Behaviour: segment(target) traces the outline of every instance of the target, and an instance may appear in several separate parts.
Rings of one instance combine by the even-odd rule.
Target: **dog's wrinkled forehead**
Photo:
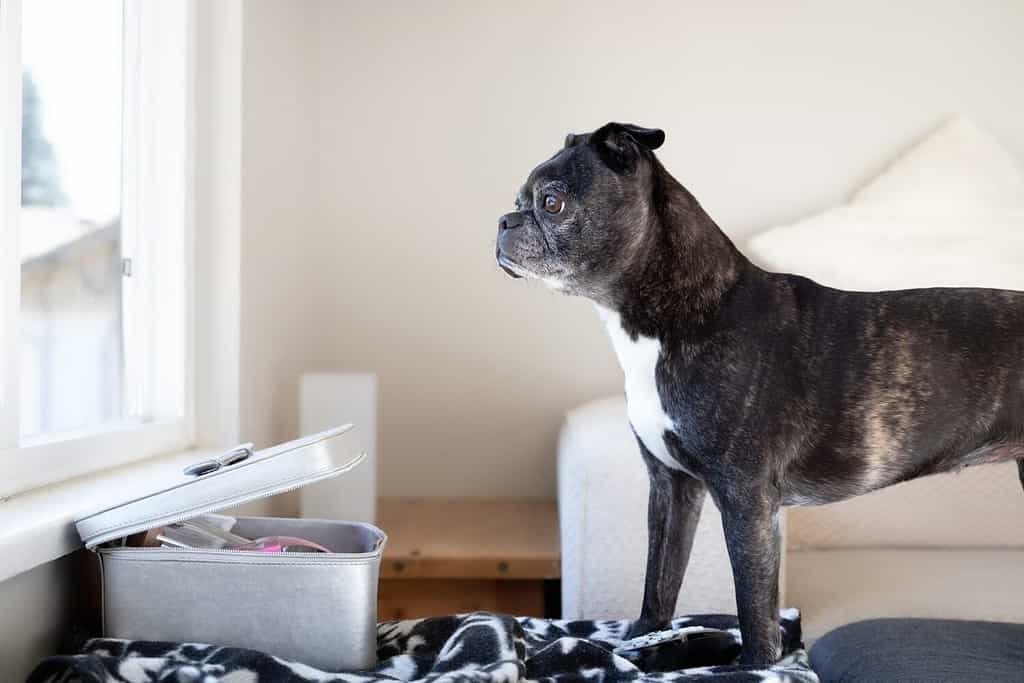
[[[516,203],[519,208],[530,205],[538,191],[547,185],[580,200],[595,192],[639,181],[634,172],[645,156],[662,145],[665,138],[664,132],[659,129],[644,128],[633,124],[611,122],[590,133],[576,134],[570,133],[566,136],[563,148],[533,170],[517,196]]]
[[[584,146],[566,147],[533,169],[517,195],[517,202],[525,206],[532,202],[534,191],[557,183],[561,190],[580,196],[587,192],[593,180],[594,155]]]

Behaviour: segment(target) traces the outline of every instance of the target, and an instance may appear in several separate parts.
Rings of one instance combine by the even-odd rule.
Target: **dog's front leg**
[[[765,666],[775,663],[781,654],[781,637],[778,622],[778,588],[780,557],[780,541],[778,523],[780,501],[763,490],[735,490],[715,497],[722,514],[724,532],[733,572],[742,641],[741,664],[752,666]]]
[[[648,507],[648,549],[644,595],[640,617],[632,626],[626,638],[631,638],[667,627],[672,617],[691,550],[705,495],[705,487],[701,481],[679,470],[670,469],[654,457],[638,437],[638,443],[649,472],[650,488]]]

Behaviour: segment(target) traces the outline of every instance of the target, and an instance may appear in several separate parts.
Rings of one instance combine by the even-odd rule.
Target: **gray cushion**
[[[829,632],[815,643],[810,652],[811,664],[823,683],[891,681],[933,683],[975,681],[1020,683],[1024,678],[1024,625],[979,621],[920,619],[876,619],[849,624]]]

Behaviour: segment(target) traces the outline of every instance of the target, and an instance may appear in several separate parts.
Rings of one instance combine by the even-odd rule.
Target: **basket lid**
[[[175,522],[288,491],[341,474],[355,467],[366,457],[352,433],[353,425],[349,424],[258,451],[252,451],[252,444],[243,444],[216,457],[200,460],[186,467],[164,487],[76,518],[77,530],[86,547],[91,549],[106,542]]]

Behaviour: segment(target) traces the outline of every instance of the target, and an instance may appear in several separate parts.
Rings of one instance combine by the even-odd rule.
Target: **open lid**
[[[344,473],[358,465],[367,455],[359,450],[350,424],[254,452],[251,444],[241,445],[214,458],[208,458],[189,465],[163,488],[76,518],[77,531],[88,549],[106,542],[254,500],[282,493]]]

